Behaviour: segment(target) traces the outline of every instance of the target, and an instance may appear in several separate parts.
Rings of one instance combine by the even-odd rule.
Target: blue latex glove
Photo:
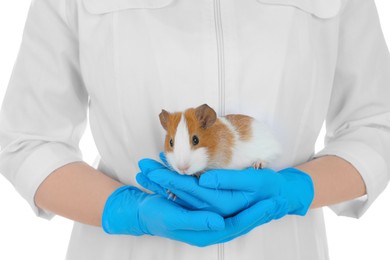
[[[283,204],[285,208],[278,207],[280,215],[275,215],[276,219],[288,214],[305,215],[309,208],[314,196],[314,187],[310,176],[300,170],[293,168],[288,168],[278,172],[268,169],[257,169],[250,168],[243,170],[210,170],[201,175],[199,180],[194,176],[181,175],[168,169],[167,167],[151,159],[145,159],[140,162],[142,172],[137,177],[138,182],[146,188],[161,194],[167,198],[165,190],[167,189],[175,194],[178,198],[177,203],[193,209],[200,209],[209,211],[213,211],[223,216],[231,216],[236,214],[256,203],[266,199],[274,198],[280,201],[285,201]]]
[[[105,232],[111,234],[125,234],[138,236],[145,234],[159,236],[183,242],[197,246],[206,246],[218,243],[226,242],[248,232],[255,227],[272,220],[274,212],[278,211],[277,207],[280,203],[275,200],[268,200],[259,202],[247,210],[242,212],[235,217],[224,219],[216,213],[204,211],[192,211],[188,210],[158,194],[149,194],[131,186],[124,186],[119,188],[110,195],[106,202],[102,217],[102,226]]]

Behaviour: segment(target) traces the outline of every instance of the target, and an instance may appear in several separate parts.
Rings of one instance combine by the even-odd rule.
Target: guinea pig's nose
[[[189,167],[188,165],[182,165],[178,167],[179,171],[182,173],[186,173],[188,171]]]

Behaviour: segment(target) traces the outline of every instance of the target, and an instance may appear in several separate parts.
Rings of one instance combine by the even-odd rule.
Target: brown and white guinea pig
[[[276,159],[280,152],[280,145],[267,126],[251,117],[244,115],[234,114],[223,117],[218,117],[215,111],[205,103],[197,108],[190,108],[182,112],[169,113],[163,109],[159,116],[160,121],[166,132],[164,151],[167,161],[177,173],[192,175],[194,174],[199,175],[204,171],[210,169],[243,169],[252,166],[256,168],[261,168]]]

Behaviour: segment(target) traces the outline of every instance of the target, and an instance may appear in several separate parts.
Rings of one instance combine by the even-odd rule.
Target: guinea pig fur
[[[188,175],[197,174],[209,169],[243,169],[252,166],[256,168],[262,168],[277,158],[281,151],[280,144],[267,126],[251,117],[245,115],[233,114],[222,117],[218,117],[215,111],[205,103],[199,107],[186,109],[184,112],[179,112],[169,113],[163,109],[159,116],[161,124],[166,131],[164,150],[168,163],[179,173]]]

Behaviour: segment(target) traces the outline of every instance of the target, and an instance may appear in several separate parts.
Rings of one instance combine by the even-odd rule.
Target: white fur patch
[[[169,163],[173,168],[178,173],[191,175],[198,172],[203,170],[207,167],[208,159],[207,149],[201,148],[192,149],[191,143],[191,139],[184,115],[183,115],[178,125],[174,139],[173,152],[167,154],[166,156]]]
[[[281,148],[279,143],[266,125],[258,121],[254,120],[252,123],[252,136],[250,140],[246,141],[240,141],[238,133],[234,130],[235,138],[235,143],[233,151],[232,161],[230,163],[226,168],[235,169],[241,169],[246,168],[251,166],[257,162],[263,162],[266,166],[275,160],[281,152]],[[234,127],[227,121],[225,121],[230,128]]]

